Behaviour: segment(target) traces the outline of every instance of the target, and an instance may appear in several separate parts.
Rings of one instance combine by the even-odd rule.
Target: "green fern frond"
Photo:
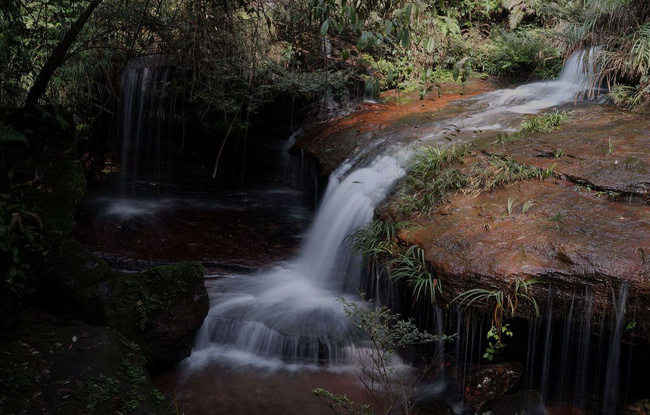
[[[27,140],[26,136],[21,132],[11,125],[7,125],[1,122],[0,123],[0,143],[7,142],[26,142]]]

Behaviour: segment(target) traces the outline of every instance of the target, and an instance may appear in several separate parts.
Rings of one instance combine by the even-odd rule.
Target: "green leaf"
[[[435,45],[435,41],[434,41],[433,37],[429,37],[426,45],[426,49],[427,53],[432,53]]]
[[[320,31],[321,35],[326,35],[328,31],[330,23],[329,19],[327,20],[325,20],[321,26]]]

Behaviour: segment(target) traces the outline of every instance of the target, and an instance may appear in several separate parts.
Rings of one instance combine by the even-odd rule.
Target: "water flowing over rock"
[[[442,280],[443,298],[449,299],[472,288],[508,294],[517,281],[540,280],[530,290],[545,317],[517,327],[527,338],[518,343],[526,352],[517,356],[527,363],[523,381],[528,388],[539,388],[544,401],[566,404],[579,411],[589,406],[588,397],[597,396],[604,400],[594,411],[611,414],[626,394],[643,393],[633,380],[638,376],[631,362],[637,346],[638,336],[648,336],[650,275],[646,254],[649,241],[647,193],[650,136],[647,131],[648,120],[638,115],[621,113],[610,107],[573,103],[603,92],[593,84],[593,73],[581,66],[591,58],[578,53],[568,61],[560,79],[487,93],[453,104],[427,119],[421,114],[405,115],[390,128],[381,125],[382,116],[366,111],[336,123],[325,132],[329,141],[338,136],[363,140],[389,133],[404,144],[415,137],[428,144],[472,142],[476,145],[464,162],[465,170],[486,168],[491,157],[511,159],[522,165],[534,166],[548,173],[548,179],[516,181],[482,194],[448,194],[448,201],[430,213],[411,216],[395,214],[383,207],[378,214],[393,223],[410,223],[398,233],[401,243],[422,247],[434,275]],[[490,327],[489,318],[464,328],[464,322],[453,309],[445,313],[443,333],[459,332],[454,358],[458,362],[480,361],[484,344],[480,340]],[[558,132],[528,134],[525,139],[509,141],[503,133],[516,132],[524,116],[555,107],[573,110],[569,124]],[[418,319],[425,327],[439,327],[437,312],[425,307]],[[340,145],[315,139],[304,143],[317,155]],[[519,303],[519,315],[530,319],[533,305]],[[374,131],[362,130],[363,121],[376,122]],[[457,117],[449,108],[453,106],[463,114]],[[529,209],[522,209],[527,200]],[[621,304],[627,304],[623,314]]]
[[[349,348],[353,343],[356,335],[337,297],[345,296],[354,301],[361,274],[360,258],[351,254],[347,248],[346,239],[350,232],[373,218],[373,207],[383,200],[393,182],[404,174],[399,156],[385,156],[377,158],[368,165],[354,170],[346,163],[332,175],[321,206],[297,258],[254,277],[239,276],[222,284],[223,293],[215,301],[197,338],[189,364],[198,364],[219,354],[235,358],[245,356],[253,360],[284,361],[294,364],[314,364],[320,362],[343,365],[349,361]]]

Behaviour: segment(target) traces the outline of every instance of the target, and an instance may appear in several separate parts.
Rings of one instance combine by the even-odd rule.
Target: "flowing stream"
[[[363,282],[361,258],[351,253],[347,238],[354,230],[373,219],[374,208],[384,200],[396,182],[404,176],[406,163],[414,149],[387,145],[390,136],[370,149],[364,149],[333,172],[319,208],[294,258],[265,268],[255,273],[231,274],[208,283],[212,303],[209,313],[197,336],[192,354],[171,373],[158,379],[162,389],[173,394],[180,390],[189,395],[181,398],[185,403],[194,401],[195,413],[214,413],[214,404],[231,413],[253,413],[263,407],[270,413],[317,413],[316,409],[306,409],[310,387],[324,386],[337,392],[337,384],[346,386],[340,391],[364,400],[363,389],[350,374],[362,343],[346,316],[339,298],[356,301]],[[594,93],[593,72],[585,69],[585,62],[590,62],[591,54],[580,52],[568,59],[559,80],[527,84],[513,89],[502,89],[464,100],[459,112],[445,119],[421,126],[423,133],[419,141],[427,144],[444,145],[451,134],[488,130],[514,131],[521,121],[522,114],[531,114],[580,100]],[[525,360],[531,363],[525,382],[541,388],[544,397],[561,396],[570,382],[579,392],[587,388],[589,358],[570,347],[593,349],[590,300],[588,291],[570,310],[582,303],[590,319],[578,327],[569,316],[564,324],[562,353],[555,359],[565,363],[559,374],[562,379],[572,377],[571,381],[555,383],[556,392],[549,389],[549,379],[557,373],[551,366],[553,333],[558,333],[550,317],[542,326],[530,324]],[[454,354],[457,361],[464,361],[468,367],[481,352],[485,329],[479,321],[471,327],[463,327],[458,316],[453,324],[445,326],[443,312],[437,308],[432,322],[436,332],[459,332],[456,344],[438,354]],[[628,292],[621,288],[617,317],[612,323],[614,336],[609,347],[608,367],[597,387],[605,391],[605,408],[615,407],[617,397],[613,385],[619,381],[620,349],[620,315]],[[136,106],[135,91],[149,76],[142,72],[132,72],[125,82],[125,105]],[[124,165],[137,172],[137,162],[129,159],[138,147],[131,138],[125,139]],[[287,404],[270,403],[294,393],[286,385],[305,387],[302,397]],[[306,175],[287,166],[285,160],[282,174],[295,180],[305,180]],[[186,385],[202,385],[200,396],[190,391],[194,388]],[[250,397],[263,388],[262,401]],[[123,127],[129,134],[135,122]],[[239,395],[237,404],[231,404],[234,395]],[[286,387],[271,385],[274,379]],[[463,409],[462,403],[455,407],[459,414]]]
[[[361,258],[352,254],[346,245],[346,239],[355,229],[372,220],[375,206],[382,202],[391,188],[405,173],[404,166],[410,150],[390,148],[383,154],[356,168],[351,167],[356,160],[344,163],[332,174],[321,205],[297,257],[253,278],[234,277],[223,284],[197,337],[194,349],[186,364],[194,367],[209,359],[227,357],[257,361],[266,359],[277,360],[290,364],[315,364],[344,365],[350,363],[349,347],[356,341],[338,298],[344,296],[351,300],[360,286]],[[558,80],[525,85],[514,89],[490,92],[472,99],[474,109],[452,119],[435,123],[438,133],[422,137],[424,141],[441,140],[440,134],[453,126],[459,130],[503,129],[502,121],[511,119],[513,114],[531,113],[576,100],[592,83],[589,72],[584,70],[584,53],[579,53],[571,57]]]

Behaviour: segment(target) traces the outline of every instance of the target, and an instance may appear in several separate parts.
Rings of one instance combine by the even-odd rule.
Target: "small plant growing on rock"
[[[525,215],[535,203],[535,201],[533,200],[528,200],[523,204],[522,209],[522,214],[524,214]]]
[[[567,120],[570,112],[564,111],[560,112],[556,110],[556,112],[544,115],[534,115],[529,117],[521,124],[520,131],[532,133],[537,132],[550,132],[559,129],[560,124]]]
[[[535,315],[539,316],[539,309],[535,299],[530,291],[530,287],[540,281],[533,279],[528,280],[516,279],[511,287],[510,291],[496,290],[490,290],[478,288],[469,290],[460,294],[451,301],[451,303],[458,302],[466,308],[475,303],[486,303],[491,311],[491,328],[488,332],[487,337],[489,342],[484,357],[491,361],[500,349],[504,349],[503,336],[508,336],[512,337],[513,334],[508,325],[503,323],[505,318],[514,316],[520,304],[520,300],[525,300],[530,303]]]
[[[419,382],[427,373],[426,369],[416,376],[408,376],[394,365],[397,350],[415,345],[446,341],[454,336],[440,336],[420,331],[411,320],[401,320],[399,315],[393,313],[385,307],[377,306],[365,301],[359,303],[346,301],[341,299],[347,316],[366,339],[368,348],[364,349],[365,359],[361,360],[360,368],[362,373],[361,380],[374,401],[379,403],[386,413],[412,413],[414,405],[413,395]],[[357,404],[343,395],[336,395],[320,387],[312,390],[325,404],[336,412],[354,415],[369,415],[373,413],[368,404]]]
[[[405,253],[401,254],[391,262],[392,268],[390,274],[390,279],[394,281],[406,281],[413,293],[415,302],[422,297],[427,297],[434,304],[436,300],[436,293],[442,293],[442,284],[440,279],[435,277],[429,270],[425,258],[425,251],[418,246],[414,245],[407,249]]]

